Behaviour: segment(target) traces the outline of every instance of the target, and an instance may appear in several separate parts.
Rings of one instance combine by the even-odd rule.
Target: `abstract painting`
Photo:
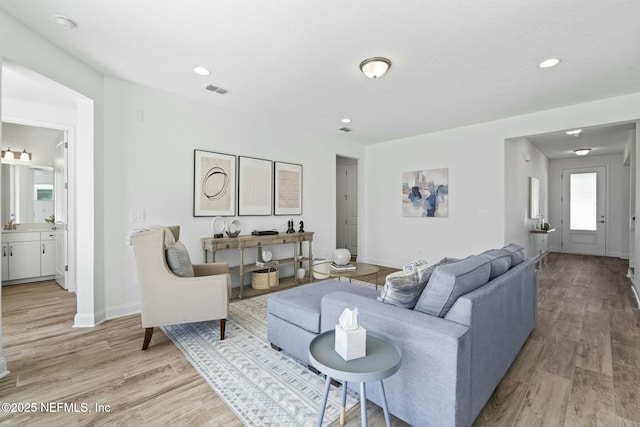
[[[402,174],[402,204],[403,216],[408,217],[448,217],[448,168],[440,168],[406,172]]]
[[[194,216],[234,216],[236,203],[236,156],[199,150],[194,150]]]
[[[272,211],[273,197],[273,161],[240,156],[238,157],[238,189],[238,215],[242,216],[253,215],[271,215]]]

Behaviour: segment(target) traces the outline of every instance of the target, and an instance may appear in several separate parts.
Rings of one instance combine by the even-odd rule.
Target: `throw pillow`
[[[413,309],[418,299],[422,293],[436,267],[445,262],[446,258],[431,267],[425,261],[417,261],[410,264],[414,267],[410,270],[406,270],[392,273],[388,275],[385,280],[385,284],[380,294],[377,299],[381,302],[409,309]]]
[[[511,268],[519,264],[524,261],[525,257],[524,252],[524,248],[518,245],[512,243],[504,247],[503,249],[509,252],[511,257]]]
[[[195,275],[188,251],[182,242],[178,241],[176,243],[167,247],[166,254],[167,263],[172,272],[178,276],[183,277],[194,277]]]
[[[435,316],[444,317],[459,297],[470,292],[487,283],[489,279],[491,268],[489,261],[487,259],[473,255],[457,262],[443,264],[434,270],[427,285],[415,306],[414,310]]]
[[[511,264],[511,254],[507,251],[503,249],[493,249],[484,252],[478,256],[488,259],[491,265],[491,271],[490,275],[489,280],[492,280],[496,277],[506,272],[510,268]]]

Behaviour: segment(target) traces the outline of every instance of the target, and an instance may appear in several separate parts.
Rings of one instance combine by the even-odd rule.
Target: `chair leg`
[[[225,336],[225,333],[226,319],[220,319],[220,339],[223,340],[224,340]]]
[[[150,343],[154,330],[154,328],[152,327],[145,329],[145,334],[142,349],[143,351],[147,349]]]

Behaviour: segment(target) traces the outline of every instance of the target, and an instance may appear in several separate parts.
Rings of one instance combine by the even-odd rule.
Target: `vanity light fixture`
[[[566,134],[576,137],[579,137],[582,131],[582,129],[574,129],[576,130],[572,130],[566,131]]]
[[[561,61],[560,59],[556,58],[549,58],[539,63],[538,67],[542,69],[550,68],[558,65]]]
[[[364,74],[368,77],[374,79],[378,78],[382,76],[388,71],[391,66],[391,62],[389,59],[381,57],[372,57],[365,60],[361,62],[359,67]]]
[[[591,151],[591,148],[581,148],[583,149],[578,149],[574,150],[574,153],[579,156],[583,156],[587,154]]]
[[[24,149],[22,153],[20,155],[20,160],[25,161],[31,161],[32,157],[32,154],[26,151],[26,149]]]
[[[8,146],[7,150],[2,150],[1,157],[3,159],[15,159],[15,153],[9,149],[11,148],[9,147]]]

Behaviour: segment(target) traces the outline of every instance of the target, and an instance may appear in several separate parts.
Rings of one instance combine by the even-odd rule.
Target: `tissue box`
[[[336,325],[335,332],[335,350],[344,360],[348,361],[366,356],[366,329],[361,327],[353,330],[344,330],[340,325]]]

